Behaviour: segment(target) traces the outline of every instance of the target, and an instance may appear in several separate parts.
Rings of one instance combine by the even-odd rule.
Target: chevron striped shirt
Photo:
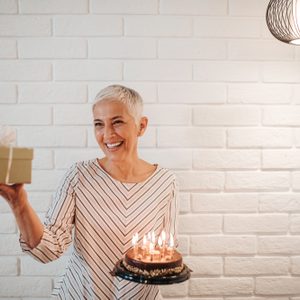
[[[144,299],[150,300],[162,299],[157,286],[135,283],[110,275],[115,263],[121,258],[131,246],[132,236],[138,231],[140,239],[149,232],[154,230],[157,236],[164,230],[173,234],[176,242],[177,204],[176,196],[177,190],[175,176],[171,171],[158,166],[152,175],[143,182],[133,183],[123,183],[110,176],[98,163],[97,159],[74,164],[67,172],[62,180],[46,215],[44,233],[41,242],[34,249],[30,249],[22,239],[20,239],[22,249],[41,262],[46,263],[59,258],[73,241],[73,249],[66,268],[66,272],[53,292],[54,299]]]

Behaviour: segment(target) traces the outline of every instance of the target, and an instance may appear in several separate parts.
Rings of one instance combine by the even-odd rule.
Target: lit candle
[[[169,247],[169,254],[171,258],[172,259],[174,251],[174,239],[172,234],[170,234]]]
[[[150,256],[150,260],[153,261],[154,251],[154,246],[152,242],[150,242],[149,247]]]
[[[134,251],[134,257],[137,257],[138,251],[138,244],[137,246],[138,240],[138,233],[136,233],[135,235],[134,233],[132,240],[132,244]]]
[[[144,259],[147,253],[147,238],[145,234],[143,238],[142,252],[142,256]]]
[[[163,256],[167,255],[166,254],[166,234],[164,230],[163,230],[161,234],[162,240],[162,244],[163,242],[162,248]]]
[[[156,232],[152,231],[151,236],[151,242],[155,245],[156,240],[155,233]]]
[[[162,249],[163,251],[162,246],[163,242],[162,244],[162,239],[160,236],[158,239],[158,243],[160,254],[160,259],[163,259],[163,252]]]

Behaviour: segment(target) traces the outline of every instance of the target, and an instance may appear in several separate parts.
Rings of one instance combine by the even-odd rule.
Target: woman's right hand
[[[8,203],[13,210],[21,208],[27,200],[27,194],[24,188],[24,184],[20,184],[8,185],[0,183],[0,196],[2,196]]]

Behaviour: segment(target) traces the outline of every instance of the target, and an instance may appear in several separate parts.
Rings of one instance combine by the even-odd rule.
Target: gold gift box
[[[17,183],[31,183],[32,160],[33,158],[33,149],[29,148],[25,148],[13,147],[12,148],[6,147],[0,147],[0,183],[6,183],[12,184]],[[9,160],[11,154],[11,167],[9,171]],[[5,182],[8,171],[9,173],[8,182]]]

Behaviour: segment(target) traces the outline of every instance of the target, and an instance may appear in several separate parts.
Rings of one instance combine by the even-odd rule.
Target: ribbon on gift
[[[10,127],[6,126],[0,126],[0,146],[9,148],[8,159],[8,165],[6,174],[5,179],[5,183],[8,184],[9,182],[11,169],[13,156],[13,146],[15,145],[16,137],[16,131]]]

